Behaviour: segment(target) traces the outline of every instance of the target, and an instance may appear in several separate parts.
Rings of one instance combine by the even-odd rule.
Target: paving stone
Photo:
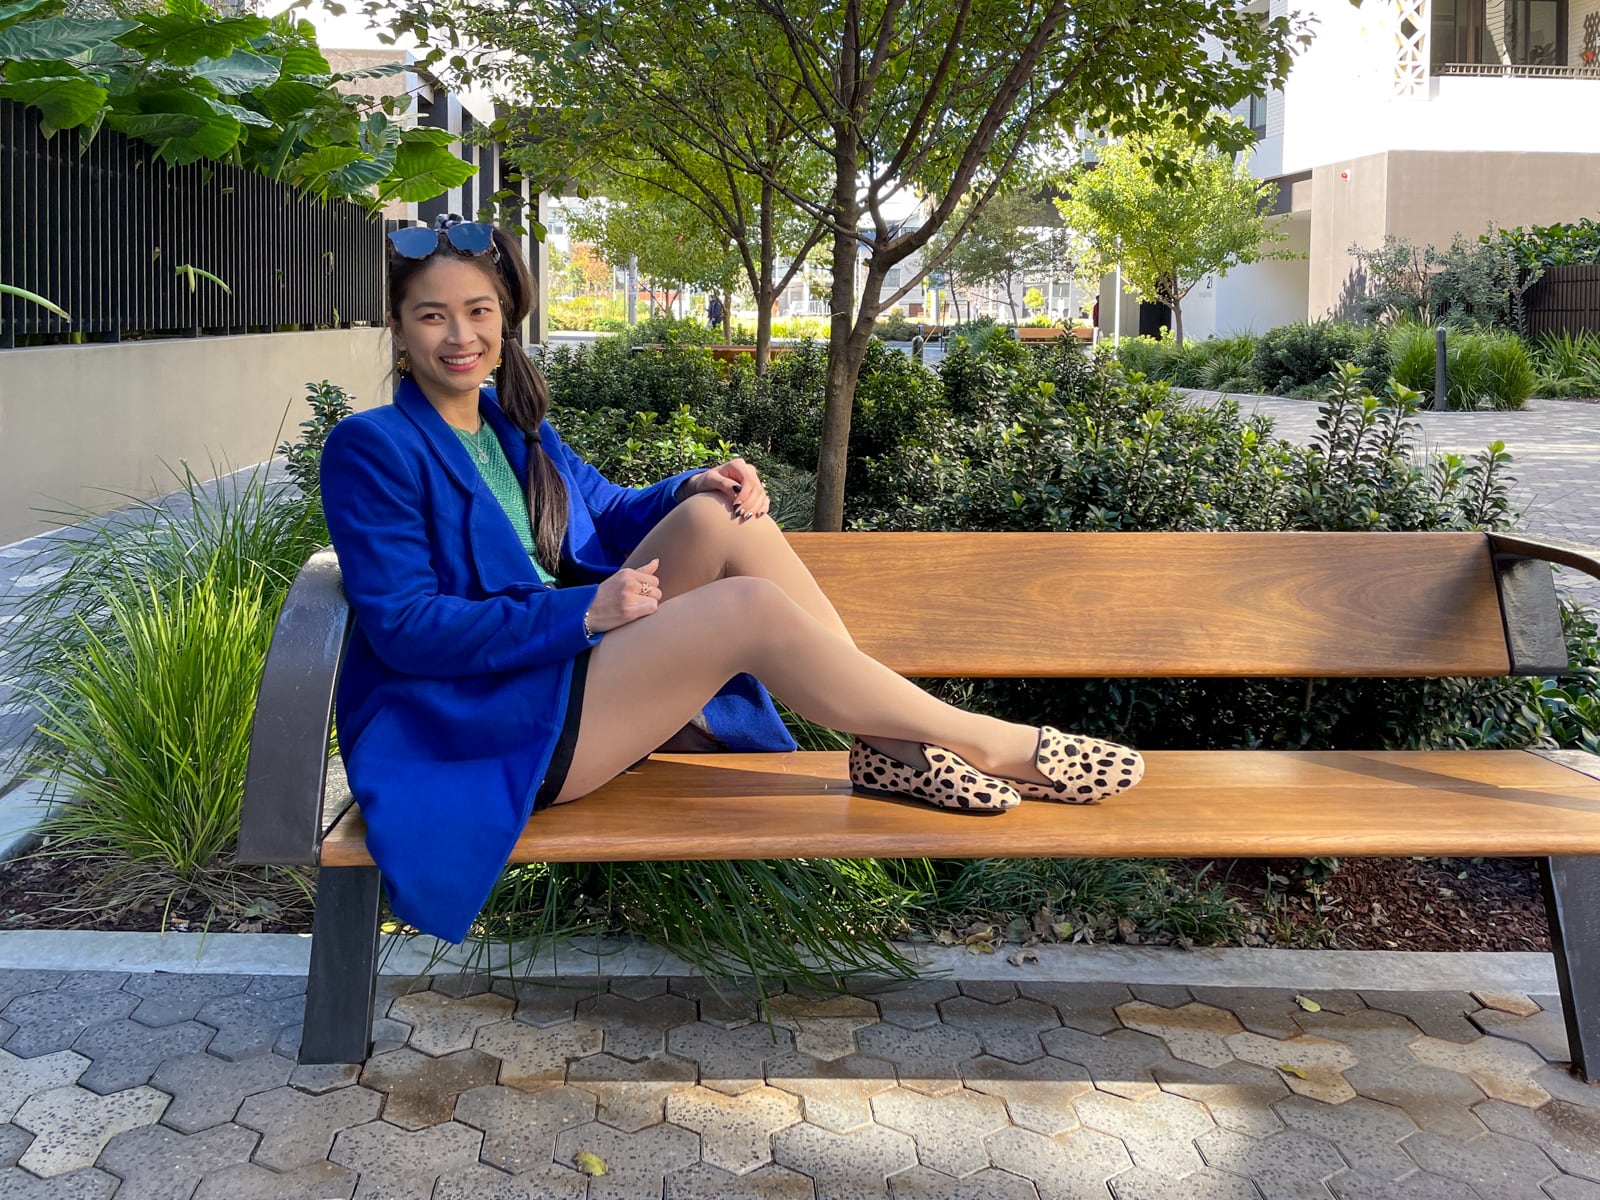
[[[440,1175],[476,1165],[482,1138],[481,1132],[451,1120],[422,1130],[407,1130],[386,1121],[376,1121],[339,1132],[330,1151],[329,1160],[357,1171],[360,1177],[356,1196],[429,1199]]]
[[[1334,1176],[1327,1182],[1328,1188],[1338,1200],[1480,1200],[1470,1188],[1459,1181],[1417,1170],[1397,1181],[1376,1178],[1357,1171],[1347,1171]]]
[[[575,1171],[546,1161],[533,1173],[514,1176],[487,1165],[479,1164],[441,1175],[432,1194],[432,1200],[581,1200],[587,1192],[587,1177]]]
[[[1485,1129],[1470,1110],[1484,1098],[1481,1089],[1461,1074],[1422,1065],[1411,1054],[1408,1047],[1420,1037],[1414,1025],[1402,1017],[1370,1010],[1353,1016],[1316,1022],[1317,1033],[1350,1047],[1361,1061],[1345,1071],[1345,1078],[1362,1096],[1403,1109],[1418,1126],[1455,1137],[1475,1137]],[[1321,1018],[1321,1013],[1307,1016]]]
[[[1195,1147],[1195,1139],[1217,1127],[1204,1105],[1172,1093],[1163,1092],[1135,1101],[1098,1091],[1078,1098],[1076,1106],[1082,1125],[1121,1139],[1134,1165],[1173,1175],[1191,1173],[1205,1165]]]
[[[1109,1180],[1114,1200],[1260,1200],[1261,1193],[1249,1179],[1210,1167],[1203,1167],[1180,1177],[1144,1167],[1136,1167]]]
[[[807,1176],[775,1164],[769,1164],[747,1174],[735,1175],[704,1161],[669,1173],[666,1177],[665,1200],[815,1200],[815,1187]]]
[[[1348,1016],[1364,1011],[1367,1007],[1358,991],[1347,989],[1335,989],[1309,990],[1297,993],[1316,1003],[1321,1011],[1342,1016]],[[1305,1011],[1297,1003],[1297,1011]]]
[[[0,1018],[0,1045],[3,1045],[17,1029],[17,1025],[13,1023]]]
[[[1134,998],[1159,1007],[1178,1008],[1193,1001],[1192,994],[1188,988],[1180,985],[1152,984],[1134,984],[1128,986]]]
[[[79,1085],[102,1094],[146,1084],[164,1061],[203,1051],[216,1033],[208,1026],[190,1021],[157,1027],[148,1026],[127,1017],[119,1020],[90,1026],[74,1041],[73,1051],[93,1060],[79,1081]]]
[[[387,1053],[405,1047],[412,1031],[409,1024],[389,1018],[378,1017],[373,1020],[371,1050],[369,1056]],[[272,1046],[272,1053],[292,1060],[298,1058],[303,1032],[303,1021],[282,1027]]]
[[[192,1200],[350,1200],[357,1183],[356,1172],[324,1160],[284,1175],[251,1163],[238,1163],[204,1174]]]
[[[1563,1100],[1553,1100],[1539,1108],[1533,1109],[1499,1100],[1488,1100],[1474,1109],[1475,1114],[1492,1131],[1528,1142],[1540,1148],[1565,1172],[1582,1175],[1600,1183],[1600,1110],[1581,1108]]]
[[[1294,1096],[1275,1105],[1277,1114],[1289,1127],[1326,1138],[1334,1143],[1350,1167],[1368,1177],[1392,1181],[1400,1179],[1415,1169],[1415,1162],[1400,1148],[1400,1141],[1418,1131],[1417,1127],[1403,1110],[1360,1097],[1335,1105],[1329,1105],[1301,1096]]]
[[[1600,1200],[1600,1184],[1570,1176],[1562,1176],[1555,1179],[1546,1181],[1543,1186],[1546,1193],[1553,1200]]]
[[[390,1016],[413,1026],[408,1046],[427,1055],[438,1057],[471,1048],[476,1032],[482,1027],[510,1019],[515,1003],[506,997],[485,993],[472,994],[460,1000],[432,991],[400,997],[391,1003]]]
[[[576,1060],[568,1070],[568,1084],[594,1095],[598,1102],[596,1120],[627,1132],[633,1132],[662,1121],[665,1101],[671,1093],[693,1085],[698,1077],[697,1064],[662,1054],[636,1063],[603,1053]]]
[[[805,1121],[836,1133],[846,1133],[872,1122],[870,1098],[896,1086],[895,1067],[886,1061],[862,1054],[836,1059],[819,1059],[797,1052],[767,1062],[767,1080],[770,1085],[800,1097]]]
[[[16,997],[35,992],[53,990],[58,987],[64,976],[64,972],[14,969],[0,969],[0,1012],[4,1010]]]
[[[107,1200],[120,1185],[116,1177],[94,1168],[87,1168],[68,1174],[46,1179],[40,1179],[17,1167],[0,1168],[0,1196],[8,1200]]]
[[[33,1139],[33,1134],[17,1126],[9,1124],[0,1124],[0,1168],[14,1166]]]
[[[665,1120],[701,1135],[701,1160],[740,1176],[772,1161],[771,1146],[773,1133],[803,1120],[799,1097],[767,1085],[735,1095],[701,1086],[673,1092],[666,1099]]]
[[[600,1052],[603,1042],[603,1030],[587,1023],[569,1021],[544,1027],[533,1026],[514,1021],[503,1021],[478,1030],[475,1041],[475,1048],[500,1060],[499,1082],[508,1086],[530,1091],[559,1084],[565,1080],[569,1066],[574,1061]]]
[[[64,1050],[31,1058],[20,1058],[0,1049],[0,1122],[10,1121],[25,1101],[33,1094],[74,1084],[91,1064],[90,1060],[70,1050]]]
[[[774,1160],[813,1179],[818,1200],[853,1200],[888,1196],[888,1177],[919,1165],[912,1138],[880,1126],[868,1126],[844,1135],[807,1123],[786,1128],[773,1136]]]
[[[1043,1031],[1060,1027],[1059,1019],[1053,1007],[1038,1000],[1014,996],[1008,999],[985,1000],[964,995],[939,1005],[946,1025],[969,1030],[977,1036],[982,1053],[1020,1063],[1044,1057],[1045,1052],[1038,1038]]]
[[[992,1096],[965,1090],[936,1098],[900,1087],[873,1097],[872,1110],[878,1125],[894,1129],[913,1137],[920,1163],[951,1176],[964,1178],[990,1165],[983,1138],[1010,1125],[1004,1103]]]
[[[765,1063],[767,1059],[785,1055],[794,1049],[794,1037],[789,1030],[765,1024],[752,1024],[731,1030],[700,1022],[671,1028],[667,1034],[667,1047],[672,1054],[698,1064],[701,1086],[734,1095],[760,1087],[765,1083]]]
[[[1207,1164],[1234,1174],[1251,1178],[1266,1196],[1315,1194],[1315,1185],[1346,1169],[1346,1165],[1332,1142],[1299,1130],[1286,1130],[1259,1141],[1227,1130],[1218,1129],[1196,1138],[1196,1144]]]
[[[27,993],[12,1000],[5,1010],[7,1019],[19,1027],[5,1043],[5,1050],[18,1057],[30,1058],[69,1049],[84,1030],[92,1025],[124,1018],[138,1003],[137,997],[118,991],[64,991],[53,989]]]
[[[1219,1068],[1204,1068],[1192,1063],[1175,1061],[1155,1067],[1153,1074],[1161,1089],[1204,1104],[1216,1125],[1251,1137],[1266,1138],[1284,1127],[1271,1106],[1291,1094],[1280,1071],[1236,1060]]]
[[[163,1123],[185,1133],[193,1133],[220,1123],[232,1121],[247,1096],[285,1085],[294,1066],[293,1062],[275,1055],[265,1055],[237,1062],[226,1061],[207,1054],[196,1054],[164,1062],[152,1078],[150,1085],[173,1097],[162,1118]]]
[[[935,1096],[960,1090],[963,1066],[979,1055],[981,1048],[977,1036],[971,1032],[943,1025],[917,1030],[886,1024],[880,1024],[860,1030],[857,1037],[863,1053],[892,1063],[901,1086]]]
[[[302,1023],[305,997],[300,993],[278,996],[258,996],[248,990],[241,994],[223,997],[209,1001],[196,1014],[195,1019],[218,1030],[208,1049],[211,1054],[234,1061],[271,1053],[283,1029]]]
[[[625,1132],[612,1126],[595,1122],[562,1131],[556,1142],[557,1163],[575,1168],[577,1155],[586,1151],[599,1156],[606,1164],[606,1173],[589,1179],[588,1200],[638,1200],[642,1197],[663,1195],[666,1174],[699,1161],[699,1143],[694,1133],[663,1122],[636,1132]]]
[[[1477,1010],[1479,1005],[1472,995],[1463,991],[1388,991],[1363,989],[1360,994],[1371,1008],[1403,1015],[1427,1035],[1442,1040],[1458,1042],[1467,1042],[1477,1039],[1479,1032],[1467,1015]]]
[[[985,1141],[994,1167],[1032,1181],[1041,1200],[1080,1200],[1085,1197],[1100,1197],[1108,1194],[1110,1179],[1128,1170],[1133,1165],[1121,1140],[1084,1127],[1053,1138],[1017,1128],[1010,1128],[992,1135]]]
[[[1073,1027],[1044,1032],[1041,1039],[1048,1053],[1086,1069],[1097,1088],[1132,1100],[1154,1095],[1159,1089],[1153,1073],[1155,1068],[1174,1062],[1161,1039],[1133,1030],[1119,1028],[1102,1036],[1091,1035]]]
[[[1226,1042],[1239,1059],[1275,1069],[1293,1068],[1282,1072],[1286,1085],[1294,1092],[1328,1103],[1339,1103],[1358,1094],[1342,1072],[1357,1065],[1358,1059],[1345,1045],[1309,1033],[1285,1040],[1270,1039],[1247,1031],[1227,1037]]]
[[[20,1107],[12,1123],[37,1135],[18,1161],[20,1166],[40,1176],[54,1176],[92,1165],[103,1147],[117,1134],[157,1122],[170,1098],[147,1086],[105,1096],[77,1087],[61,1087],[33,1095]]]
[[[1037,1200],[1037,1191],[1029,1181],[1012,1174],[992,1168],[986,1168],[958,1179],[926,1166],[919,1166],[892,1176],[888,1179],[889,1193],[895,1200]]]
[[[90,970],[66,973],[57,986],[60,991],[79,993],[110,992],[121,989],[131,976],[126,972]]]
[[[203,1006],[215,999],[244,993],[252,983],[252,977],[247,975],[221,975],[157,972],[133,975],[122,989],[141,998],[130,1014],[133,1019],[149,1026],[162,1026],[192,1020]]]
[[[818,999],[788,994],[772,998],[767,1007],[767,1014],[774,1024],[793,1032],[795,1050],[819,1059],[839,1059],[859,1050],[856,1033],[880,1020],[877,1006],[862,996],[842,995]]]
[[[699,1020],[724,1028],[737,1028],[763,1019],[763,997],[757,990],[734,983],[720,983],[701,977],[674,977],[669,980],[669,992],[697,1003]],[[769,1005],[777,1002],[794,999],[783,992],[766,995],[765,1003]],[[842,999],[857,1000],[853,997],[837,997]],[[873,1008],[873,1020],[877,1016]]]
[[[441,1124],[450,1120],[458,1097],[467,1090],[496,1082],[500,1061],[478,1050],[463,1050],[435,1059],[407,1047],[368,1059],[360,1080],[363,1086],[387,1094],[383,1118],[391,1124],[414,1130]]]
[[[1080,1120],[1073,1101],[1096,1090],[1086,1068],[1049,1056],[1023,1065],[982,1055],[965,1066],[963,1072],[965,1086],[970,1090],[994,1097],[1003,1102],[1011,1123],[1051,1137],[1078,1127]]]
[[[289,974],[285,975],[258,975],[253,977],[245,992],[248,997],[261,1000],[272,1000],[305,995],[308,981],[306,974]]]
[[[693,1022],[697,1019],[695,1003],[679,996],[661,995],[641,1000],[634,1000],[618,995],[606,994],[579,1001],[576,1009],[578,1018],[604,1030],[604,1050],[613,1056],[638,1062],[665,1050],[666,1029]]]
[[[1034,982],[1025,982],[1018,984],[1021,996],[1039,1000],[1054,1007],[1063,1025],[1092,1034],[1107,1033],[1123,1027],[1115,1012],[1116,1007],[1133,999],[1131,991],[1121,984]]]
[[[507,980],[496,981],[493,989],[497,994],[506,995],[516,1001],[515,1020],[531,1025],[542,1026],[573,1020],[577,1003],[606,994],[605,986],[586,983],[581,985],[526,982],[513,986]]]
[[[430,990],[433,980],[429,975],[380,975],[377,979],[375,989],[374,1016],[387,1016],[392,1003],[400,997]]]
[[[1557,1099],[1564,1100],[1580,1108],[1590,1110],[1600,1110],[1600,1086],[1587,1084],[1576,1076],[1566,1065],[1551,1064],[1540,1069],[1534,1076],[1534,1081]]]
[[[462,971],[451,974],[440,974],[432,976],[430,981],[432,992],[447,998],[462,999],[482,995],[490,991],[492,980],[488,974]],[[407,995],[416,989],[407,989]]]
[[[937,1007],[940,1002],[951,999],[960,994],[956,983],[946,980],[925,980],[881,992],[873,996],[883,1022],[911,1029],[925,1029],[940,1024],[941,1018]]]
[[[570,1087],[551,1087],[531,1094],[504,1086],[485,1086],[463,1093],[455,1107],[455,1120],[485,1132],[480,1158],[495,1167],[519,1175],[552,1163],[556,1138],[560,1132],[595,1120],[597,1103],[593,1094]]]
[[[363,1065],[359,1063],[334,1064],[296,1064],[289,1077],[290,1085],[309,1094],[320,1095],[330,1091],[357,1084]]]
[[[1177,1007],[1160,1007],[1141,1000],[1119,1006],[1115,1012],[1126,1027],[1155,1036],[1165,1042],[1172,1057],[1204,1066],[1221,1066],[1234,1060],[1235,1056],[1225,1038],[1243,1031],[1238,1019],[1228,1010],[1194,1001]]]
[[[1539,1182],[1558,1173],[1554,1164],[1538,1147],[1516,1138],[1489,1131],[1464,1142],[1425,1131],[1406,1139],[1402,1146],[1423,1170],[1468,1184],[1484,1200],[1519,1200],[1540,1194]]]
[[[1472,992],[1472,996],[1482,1007],[1511,1015],[1525,1017],[1533,1015],[1542,1010],[1540,1005],[1528,995],[1514,992]]]
[[[957,985],[961,996],[973,999],[992,1005],[1000,1005],[1010,1000],[1017,998],[1019,994],[1016,983],[1002,980],[958,980]]]
[[[1485,1034],[1500,1038],[1513,1040],[1529,1046],[1548,1062],[1565,1064],[1570,1062],[1571,1054],[1569,1038],[1563,1015],[1559,1010],[1542,1010],[1527,1016],[1513,1015],[1485,1007],[1473,1015],[1472,1023]]]
[[[1288,989],[1195,987],[1190,989],[1197,1001],[1231,1012],[1245,1029],[1269,1038],[1285,1039],[1295,1036],[1304,1030],[1296,1021],[1296,1015],[1302,1012],[1294,998],[1296,993]]]
[[[190,1200],[202,1176],[226,1165],[247,1163],[259,1137],[255,1132],[231,1124],[216,1126],[197,1134],[185,1135],[165,1126],[151,1125],[120,1134],[109,1142],[100,1155],[98,1165],[124,1180],[117,1193],[126,1200]]]
[[[384,1104],[379,1093],[362,1087],[346,1088],[315,1096],[290,1087],[282,1087],[249,1096],[240,1107],[234,1121],[263,1135],[252,1160],[277,1171],[288,1171],[326,1159],[336,1132],[377,1119]]]
[[[1410,1050],[1416,1060],[1426,1065],[1466,1075],[1492,1099],[1499,1099],[1529,1107],[1537,1107],[1550,1100],[1550,1095],[1532,1079],[1534,1075],[1546,1062],[1526,1045],[1497,1038],[1482,1037],[1470,1043],[1459,1044],[1426,1037],[1411,1044]]]
[[[609,992],[633,1000],[645,1000],[666,994],[669,990],[670,978],[665,976],[616,976],[609,981]]]

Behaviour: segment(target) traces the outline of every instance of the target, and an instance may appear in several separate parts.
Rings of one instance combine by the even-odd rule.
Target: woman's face
[[[489,272],[472,260],[449,253],[440,253],[411,279],[397,321],[391,315],[390,326],[399,349],[409,356],[412,376],[430,399],[475,395],[494,369],[502,348],[503,312]]]

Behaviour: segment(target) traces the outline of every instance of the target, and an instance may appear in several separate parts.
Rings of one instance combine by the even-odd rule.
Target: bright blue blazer
[[[548,421],[540,427],[541,444],[565,480],[570,504],[562,565],[580,584],[557,589],[543,584],[518,536],[463,445],[413,381],[405,379],[392,404],[349,416],[330,430],[321,461],[322,500],[355,621],[336,694],[337,731],[351,786],[369,827],[368,846],[380,869],[392,910],[399,919],[451,942],[461,941],[481,909],[525,824],[563,724],[573,660],[605,635],[585,636],[582,623],[600,581],[616,571],[648,531],[672,508],[687,471],[638,490],[614,485],[563,444]],[[732,750],[795,750],[764,688],[749,675],[736,676],[704,709],[710,731]],[[529,445],[488,389],[483,389],[479,405],[526,489]]]

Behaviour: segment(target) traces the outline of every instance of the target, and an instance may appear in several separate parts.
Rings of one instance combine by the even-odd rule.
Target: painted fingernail
[[[742,485],[738,483],[733,483],[731,486],[733,492],[738,495],[742,490]]]

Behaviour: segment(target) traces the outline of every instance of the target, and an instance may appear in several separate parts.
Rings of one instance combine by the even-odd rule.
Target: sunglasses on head
[[[475,256],[491,253],[498,260],[498,250],[494,245],[491,225],[480,222],[465,222],[456,216],[453,221],[446,217],[440,217],[435,227],[414,227],[391,231],[387,236],[395,253],[405,258],[422,259],[429,257],[440,248],[441,238],[445,239],[453,250],[465,256]]]

